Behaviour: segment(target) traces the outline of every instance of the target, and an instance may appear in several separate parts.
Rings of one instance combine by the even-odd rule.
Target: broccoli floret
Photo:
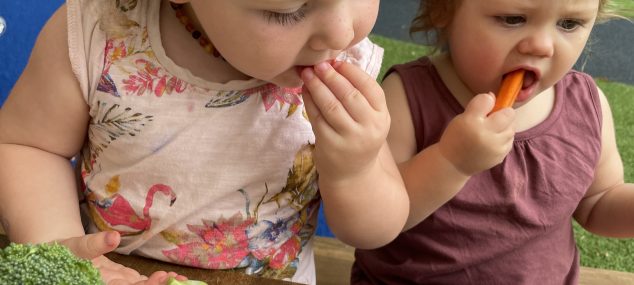
[[[41,284],[64,285],[77,284],[103,284],[99,271],[94,267],[90,261],[78,258],[69,251],[67,247],[59,244],[35,244],[37,245],[12,243],[4,249],[0,249],[0,284],[38,285]]]

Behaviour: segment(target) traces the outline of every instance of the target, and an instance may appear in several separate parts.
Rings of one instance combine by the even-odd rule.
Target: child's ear
[[[187,0],[169,0],[172,2],[178,4],[183,4],[191,1]]]

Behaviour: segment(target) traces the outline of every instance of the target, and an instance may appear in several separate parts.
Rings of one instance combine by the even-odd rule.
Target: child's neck
[[[446,53],[442,53],[430,57],[430,60],[438,72],[444,84],[459,103],[465,108],[468,102],[472,99],[474,95],[472,91],[467,87],[457,75],[454,68],[449,55]]]
[[[554,106],[555,96],[554,87],[550,87],[534,97],[527,103],[516,109],[516,132],[525,131],[539,124],[548,118]],[[443,82],[454,97],[464,108],[474,96],[474,92],[467,87],[457,75],[454,68],[449,55],[445,53],[429,57],[432,63],[438,72]]]
[[[168,0],[162,0],[159,19],[160,26],[161,42],[166,54],[175,64],[188,70],[196,76],[211,82],[224,83],[234,80],[246,80],[251,78],[237,70],[221,58],[217,58],[206,52],[184,27],[177,18],[174,11],[171,7]],[[188,15],[191,19],[192,23],[200,30],[200,27],[191,10],[187,10]],[[183,8],[189,9],[189,6]]]

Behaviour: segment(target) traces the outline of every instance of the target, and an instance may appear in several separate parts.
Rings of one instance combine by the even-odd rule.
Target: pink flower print
[[[109,74],[113,59],[110,53],[114,48],[114,44],[113,40],[107,40],[106,45],[105,54],[109,56],[104,57],[104,66],[97,89],[98,90],[112,95],[116,97],[120,97],[120,94],[118,92],[116,84],[112,78]]]
[[[270,259],[269,267],[273,269],[282,269],[286,267],[290,263],[294,261],[298,256],[300,252],[301,245],[301,241],[298,236],[294,236],[287,240],[277,251],[273,253]]]
[[[111,50],[115,49],[114,48],[114,41],[113,39],[109,39],[106,41],[106,45],[104,50],[104,54],[108,55],[104,58],[112,57],[110,55]]]
[[[280,87],[275,85],[271,83],[269,83],[262,86],[250,89],[245,92],[246,95],[250,95],[258,92],[261,94],[266,111],[270,110],[277,101],[283,106],[286,102],[292,106],[298,106],[302,104],[302,100],[300,98],[302,90],[302,87],[292,88]]]
[[[246,232],[247,227],[253,223],[252,219],[243,220],[242,214],[238,213],[229,219],[222,217],[216,222],[207,220],[203,220],[203,225],[188,225],[188,230],[196,235],[190,240],[188,240],[183,243],[177,243],[177,249],[162,251],[165,256],[182,264],[211,269],[227,269],[237,267],[249,254],[248,246],[249,244]]]
[[[122,81],[125,84],[124,89],[130,94],[134,94],[138,96],[142,96],[148,90],[152,90],[153,83],[153,79],[150,75],[144,72],[139,71],[137,74],[130,75],[128,79]]]
[[[119,46],[114,47],[111,57],[111,61],[116,61],[119,59],[124,58],[128,55],[128,51],[126,45],[124,41],[122,41],[117,45]]]
[[[153,93],[156,97],[160,97],[165,94],[172,94],[173,92],[182,93],[187,87],[185,83],[176,77],[170,76],[163,74],[163,70],[147,60],[143,59],[139,59],[135,61],[137,68],[137,73],[130,75],[128,79],[123,80],[125,90],[130,94],[134,94],[138,96],[142,96],[147,92]]]
[[[162,76],[154,89],[155,96],[160,97],[164,94],[172,94],[172,92],[181,93],[185,90],[185,86],[184,82],[176,77],[171,77],[167,80],[167,76]]]
[[[252,254],[257,260],[269,260],[269,267],[276,269],[280,269],[287,266],[297,258],[301,250],[301,240],[298,235],[301,225],[301,221],[295,216],[287,220],[280,220],[274,223],[269,221],[262,221],[249,227],[248,234],[261,233],[252,238],[249,246]]]

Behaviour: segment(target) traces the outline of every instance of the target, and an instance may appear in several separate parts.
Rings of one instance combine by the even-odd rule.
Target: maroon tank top
[[[578,279],[579,257],[572,229],[572,214],[592,182],[601,147],[601,112],[597,87],[589,75],[571,70],[555,87],[555,102],[552,112],[544,122],[530,129],[516,134],[512,150],[500,165],[473,176],[456,196],[415,227],[403,233],[387,246],[374,250],[356,250],[351,284],[576,284]],[[426,57],[416,61],[393,67],[389,72],[397,72],[402,79],[411,111],[419,151],[437,142],[450,120],[464,110],[442,81],[437,71]]]

